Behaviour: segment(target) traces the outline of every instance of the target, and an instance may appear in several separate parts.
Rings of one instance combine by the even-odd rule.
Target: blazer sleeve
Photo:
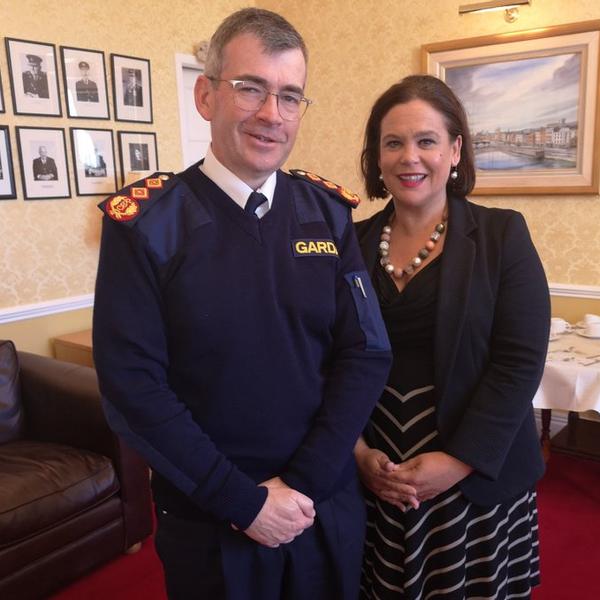
[[[445,446],[445,451],[468,464],[481,474],[493,480],[498,477],[510,448],[524,421],[530,413],[532,400],[539,385],[543,371],[549,335],[550,307],[548,286],[542,265],[531,239],[524,219],[520,213],[512,212],[506,222],[499,244],[500,259],[498,284],[489,349],[489,358],[462,419]]]

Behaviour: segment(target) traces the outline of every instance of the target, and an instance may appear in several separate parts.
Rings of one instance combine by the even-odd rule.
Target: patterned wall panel
[[[215,2],[207,0],[157,2],[153,0],[85,0],[62,0],[58,4],[39,0],[0,0],[1,36],[56,44],[58,58],[60,45],[105,51],[106,69],[110,73],[110,53],[148,58],[151,62],[154,124],[115,122],[111,89],[109,93],[112,121],[14,115],[9,90],[9,77],[4,39],[0,40],[0,64],[6,112],[0,114],[0,124],[9,124],[19,199],[0,201],[0,308],[10,307],[93,293],[97,261],[101,214],[96,207],[103,197],[73,197],[69,199],[23,201],[14,126],[60,127],[66,130],[69,169],[73,195],[75,191],[68,127],[110,128],[114,130],[156,131],[160,166],[164,170],[180,170],[181,154],[175,67],[175,53],[191,53],[194,43],[209,37],[214,29],[225,16],[244,4],[238,1],[226,0]],[[59,85],[63,94],[62,77]]]
[[[309,77],[307,94],[316,100],[305,117],[296,148],[289,161],[289,166],[306,168],[364,194],[359,172],[359,159],[364,125],[374,99],[390,85],[408,74],[419,72],[421,44],[517,31],[588,20],[600,19],[600,4],[595,0],[580,0],[568,3],[557,0],[536,1],[520,10],[520,18],[514,23],[508,24],[499,12],[458,16],[458,6],[470,1],[434,0],[419,2],[404,0],[364,0],[360,2],[309,0],[263,0],[260,5],[281,13],[297,26],[308,42],[310,54]],[[600,197],[575,196],[476,197],[475,201],[483,204],[515,208],[525,216],[551,282],[600,286]],[[371,214],[382,206],[381,200],[373,203],[364,200],[356,214],[359,219]]]

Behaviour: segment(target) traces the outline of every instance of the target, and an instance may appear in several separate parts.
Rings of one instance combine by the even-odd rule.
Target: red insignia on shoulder
[[[117,195],[110,198],[106,201],[106,213],[114,220],[120,222],[129,221],[135,218],[139,214],[140,210],[139,203],[134,199],[128,196],[121,195]]]
[[[145,200],[149,198],[150,194],[148,189],[144,187],[131,187],[129,191],[130,191],[131,196],[136,199]]]
[[[145,180],[145,184],[147,188],[152,189],[159,189],[163,187],[163,180],[160,176],[155,178],[148,178]]]
[[[360,204],[360,197],[346,188],[332,182],[312,173],[302,170],[294,169],[289,172],[294,176],[306,180],[318,186],[334,192],[338,194],[342,198],[344,202],[355,208]]]

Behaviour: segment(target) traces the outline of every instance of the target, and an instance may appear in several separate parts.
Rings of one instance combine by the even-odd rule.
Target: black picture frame
[[[9,126],[4,125],[0,125],[0,200],[15,199],[17,196],[14,175],[14,171],[11,147]]]
[[[117,182],[113,136],[112,130],[106,129],[71,127],[70,132],[71,144],[77,196],[104,196],[115,193],[117,189]]]
[[[70,118],[80,118],[106,120],[110,119],[107,78],[105,62],[105,55],[103,51],[65,46],[60,46],[60,50],[67,115]]]
[[[52,128],[17,126],[16,132],[24,196],[25,200],[38,200],[70,198],[71,194],[67,156],[65,131],[61,128]],[[44,154],[47,162],[43,164]],[[45,148],[45,153],[41,151]]]
[[[62,112],[59,89],[56,49],[54,44],[11,38],[5,38],[5,44],[9,69],[14,114],[20,115],[51,116],[62,117]]]
[[[5,107],[3,91],[2,79],[2,75],[0,71],[0,113],[4,113],[6,112]]]
[[[135,180],[151,174],[159,170],[156,132],[118,131],[119,156],[122,186],[128,184]]]
[[[111,53],[111,62],[113,97],[113,103],[116,121],[148,123],[153,123],[152,106],[151,73],[150,60],[142,58],[134,57]]]

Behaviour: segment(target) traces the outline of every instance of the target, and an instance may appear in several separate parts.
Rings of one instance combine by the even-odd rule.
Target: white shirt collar
[[[210,145],[203,162],[199,167],[202,172],[243,209],[247,202],[249,196],[254,190],[218,161],[213,152]],[[276,183],[277,175],[275,171],[268,178],[262,186],[255,191],[262,193],[267,199],[267,203],[258,207],[256,213],[259,218],[263,216],[272,206]]]

